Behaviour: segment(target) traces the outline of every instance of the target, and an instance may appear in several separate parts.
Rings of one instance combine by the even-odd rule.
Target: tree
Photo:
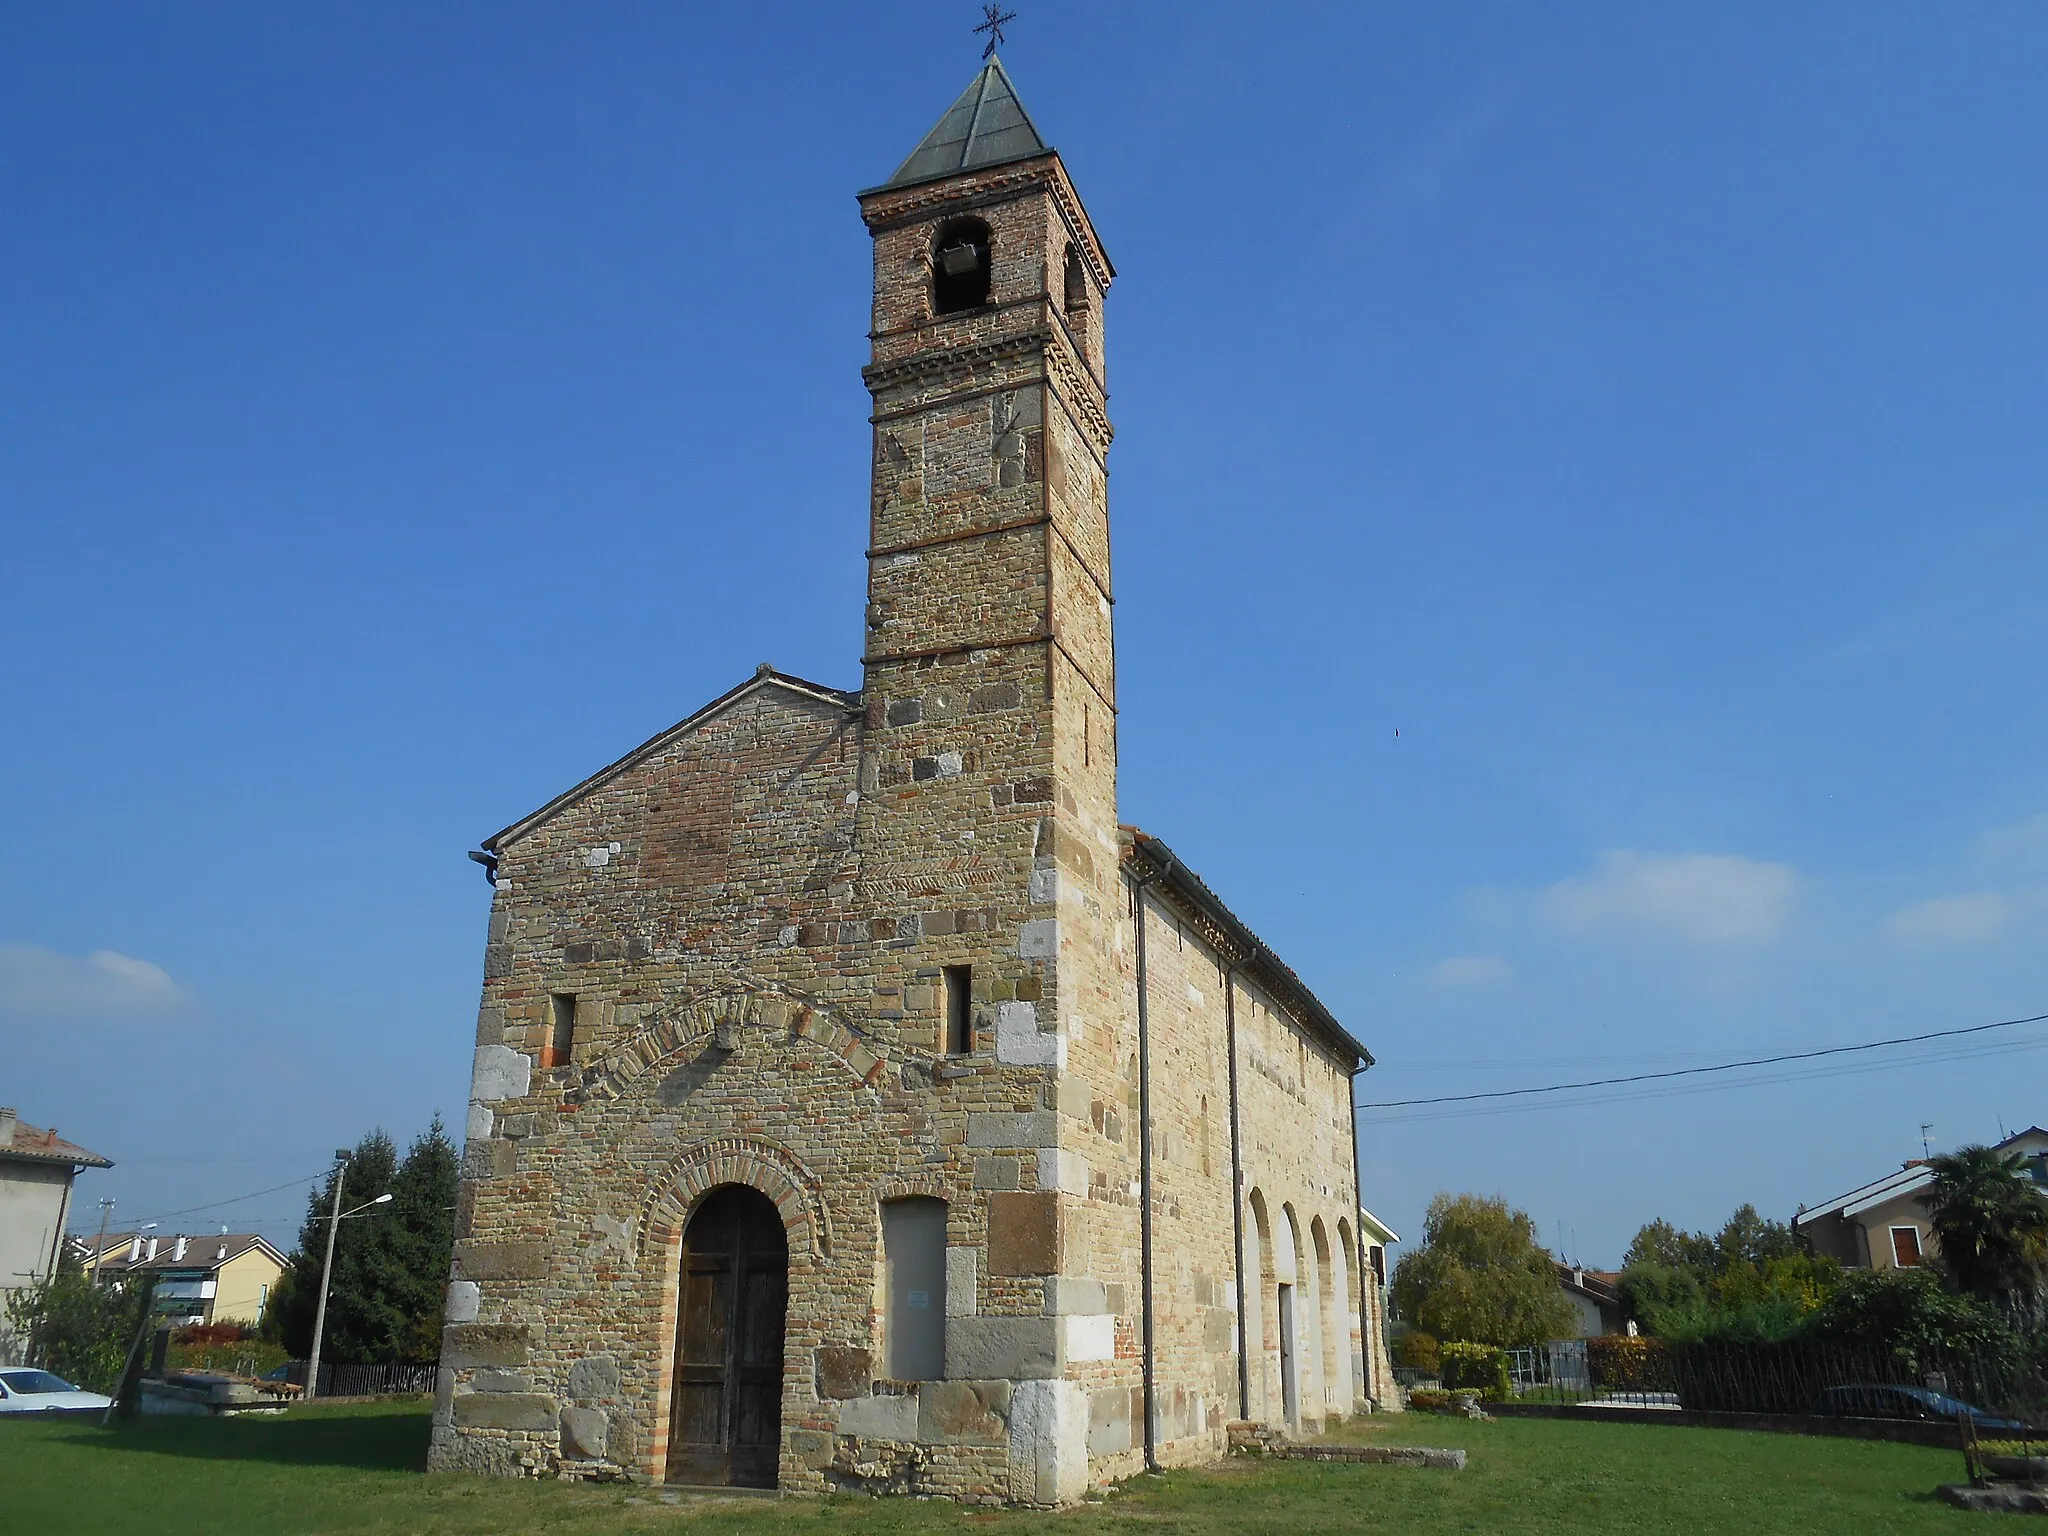
[[[1787,1224],[1763,1219],[1752,1204],[1744,1203],[1728,1220],[1713,1240],[1717,1272],[1724,1273],[1734,1265],[1746,1263],[1760,1273],[1772,1260],[1791,1257],[1801,1252],[1801,1243]]]
[[[1396,1267],[1392,1288],[1395,1305],[1410,1323],[1440,1339],[1515,1347],[1532,1345],[1574,1333],[1577,1316],[1560,1289],[1553,1260],[1541,1245],[1533,1221],[1498,1197],[1439,1194],[1427,1210],[1423,1246],[1403,1257]]]
[[[379,1128],[360,1140],[346,1166],[343,1209],[353,1209],[389,1192],[391,1203],[343,1223],[337,1234],[322,1356],[337,1363],[430,1361],[438,1357],[440,1320],[453,1244],[453,1215],[458,1177],[456,1152],[438,1116],[399,1161],[393,1140]],[[265,1313],[264,1336],[279,1340],[295,1358],[305,1358],[310,1349],[336,1175],[332,1174],[311,1196],[297,1247]]]
[[[142,1286],[123,1276],[95,1284],[66,1244],[55,1273],[39,1284],[10,1291],[6,1299],[7,1322],[24,1340],[30,1361],[89,1390],[112,1394],[119,1385],[123,1366],[139,1326]]]
[[[2039,1291],[2048,1266],[2048,1200],[2022,1171],[2023,1159],[1982,1145],[1967,1146],[1931,1160],[1932,1181],[1924,1198],[1944,1269],[1961,1291],[2011,1306]]]
[[[1706,1288],[1691,1267],[1636,1258],[1621,1270],[1616,1292],[1626,1314],[1650,1335],[1662,1336],[1678,1319],[1706,1311]]]
[[[1688,1233],[1658,1218],[1640,1228],[1624,1257],[1623,1269],[1645,1264],[1692,1271],[1704,1284],[1718,1269],[1718,1252],[1712,1239],[1701,1233]]]

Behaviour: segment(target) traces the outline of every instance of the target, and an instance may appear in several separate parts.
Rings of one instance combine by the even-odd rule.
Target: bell
[[[971,243],[947,248],[938,253],[940,269],[949,277],[963,276],[974,270],[979,260],[979,249]]]

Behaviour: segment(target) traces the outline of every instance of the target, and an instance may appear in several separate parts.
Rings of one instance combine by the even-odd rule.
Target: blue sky
[[[2038,5],[1530,6],[1110,7],[1025,7],[1004,59],[1087,200],[1121,273],[1108,305],[1124,816],[1170,840],[1379,1055],[1361,1096],[1392,1099],[1681,1065],[2048,1013],[2048,732],[2042,712],[2048,213],[2048,16]],[[971,5],[860,7],[9,5],[0,74],[0,290],[0,1100],[119,1161],[80,1185],[130,1219],[293,1231],[303,1187],[212,1204],[307,1175],[373,1123],[411,1135],[438,1109],[459,1126],[489,891],[464,850],[767,661],[856,687],[865,520],[867,242],[851,194],[886,177],[975,70]],[[1408,1235],[1436,1189],[1502,1192],[1589,1262],[1613,1261],[1644,1219],[1713,1225],[1744,1199],[1783,1216],[1918,1154],[2048,1118],[2038,1050],[1686,1096],[1406,1123],[1366,1117],[1366,1201]]]

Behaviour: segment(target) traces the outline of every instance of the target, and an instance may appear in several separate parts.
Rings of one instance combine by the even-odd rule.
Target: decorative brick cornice
[[[1105,458],[1114,436],[1114,429],[1107,415],[1105,402],[1099,385],[1094,378],[1076,366],[1073,359],[1064,348],[1048,347],[1044,353],[1050,382],[1059,396],[1077,408],[1087,428],[1097,440],[1095,444],[1098,458]]]
[[[901,189],[881,190],[862,196],[863,218],[875,234],[932,217],[936,214],[998,205],[1038,191],[1049,197],[1075,236],[1099,288],[1105,293],[1115,278],[1114,270],[1095,235],[1091,221],[1073,189],[1056,152],[1049,151],[1043,156]]]
[[[876,395],[908,383],[944,383],[971,377],[984,369],[1002,363],[1042,357],[1051,351],[1055,333],[1048,327],[1038,327],[960,347],[926,349],[892,362],[866,365],[861,373],[870,391]]]

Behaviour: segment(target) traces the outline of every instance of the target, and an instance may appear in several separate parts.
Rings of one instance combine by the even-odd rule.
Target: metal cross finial
[[[990,33],[990,38],[982,53],[982,58],[986,60],[993,55],[1003,39],[1003,27],[1017,18],[1014,11],[1004,11],[1000,4],[989,3],[983,6],[985,21],[973,30],[975,34]]]

